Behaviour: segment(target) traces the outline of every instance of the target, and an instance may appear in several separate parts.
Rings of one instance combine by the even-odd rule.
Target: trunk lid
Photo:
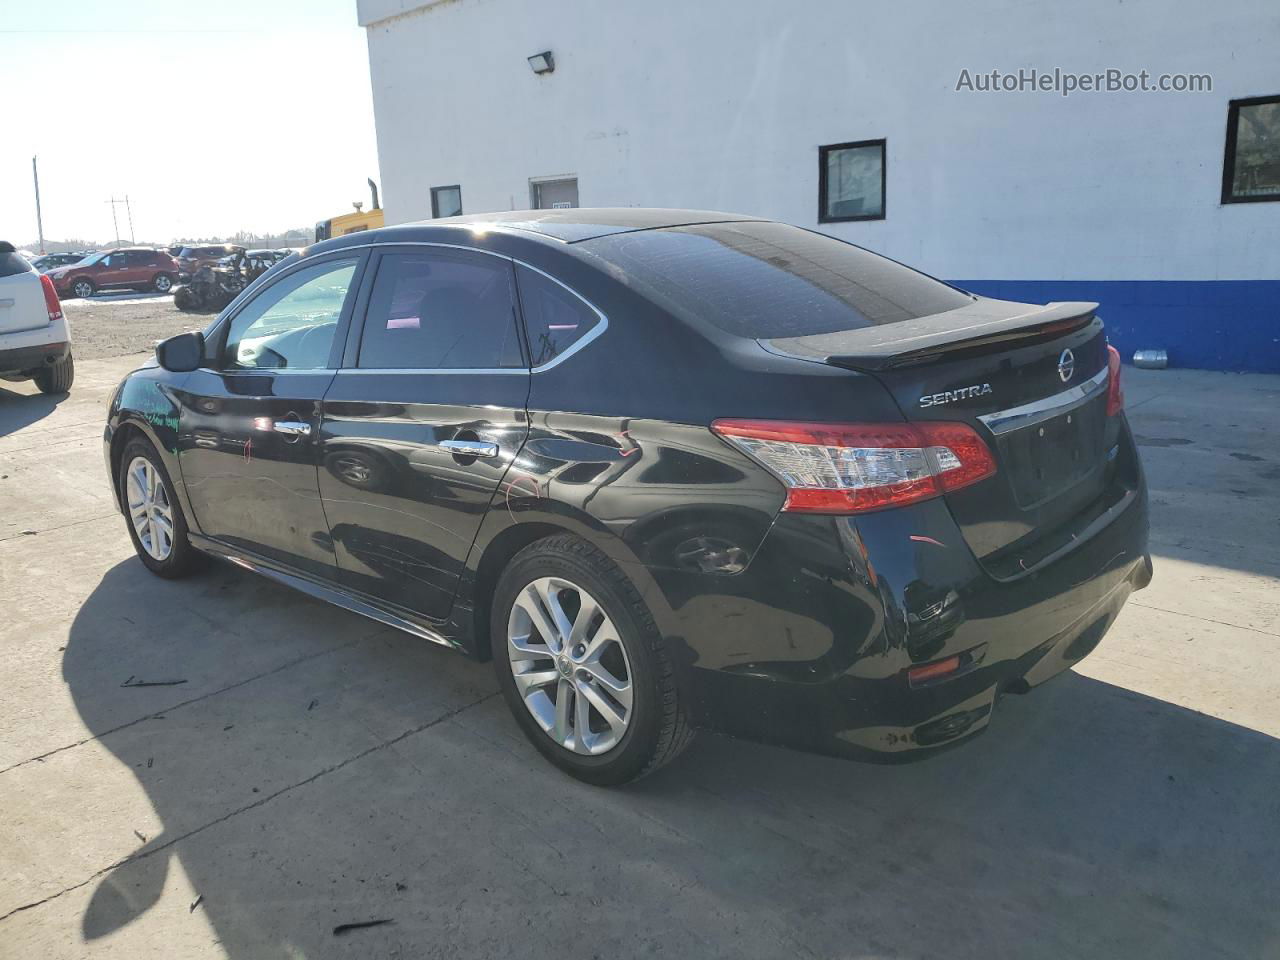
[[[959,309],[896,324],[767,342],[770,349],[872,374],[885,386],[909,421],[961,421],[975,428],[990,447],[998,465],[995,477],[945,496],[970,548],[992,573],[1015,576],[1044,557],[1037,545],[1062,544],[1064,529],[1092,515],[1091,506],[1104,499],[1111,484],[1119,419],[1106,416],[1108,364],[1103,326],[1092,303],[1058,303],[1041,306],[982,299]]]
[[[35,272],[20,272],[0,277],[0,335],[39,329],[49,325],[49,318],[39,274]]]

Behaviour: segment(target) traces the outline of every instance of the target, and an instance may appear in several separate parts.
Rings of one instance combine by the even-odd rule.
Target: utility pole
[[[45,251],[42,222],[42,217],[39,187],[37,157],[33,155],[33,173],[39,244],[40,253],[44,255]]]
[[[116,215],[116,204],[119,202],[113,196],[109,201],[111,208],[113,220],[113,226],[115,230],[116,240],[116,246],[120,247],[120,240],[117,216]]]
[[[128,219],[131,244],[136,244],[136,238],[134,231],[128,195],[126,194],[124,202],[125,202]]]

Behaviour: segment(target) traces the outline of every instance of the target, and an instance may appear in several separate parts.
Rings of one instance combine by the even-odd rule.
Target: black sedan
[[[983,731],[1000,694],[1025,692],[1086,656],[1100,641],[1131,591],[1150,582],[1145,481],[1122,407],[1119,359],[1090,303],[1037,306],[979,298],[841,240],[776,222],[702,211],[577,209],[521,212],[384,228],[319,243],[253,282],[205,331],[162,342],[155,363],[128,375],[111,402],[104,446],[112,484],[142,564],[164,578],[189,574],[210,553],[482,661],[491,659],[514,716],[537,749],[574,776],[601,785],[631,780],[677,756],[698,727],[834,754],[874,759],[923,756]]]

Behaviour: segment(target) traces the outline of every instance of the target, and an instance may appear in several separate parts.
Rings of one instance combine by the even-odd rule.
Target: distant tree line
[[[118,243],[113,240],[103,243],[77,238],[58,240],[45,239],[45,253],[74,252],[84,250],[105,250],[120,246],[165,247],[178,244],[232,243],[249,248],[273,248],[306,246],[314,240],[314,230],[306,228],[295,228],[283,232],[265,234],[241,230],[230,236],[215,235],[177,238],[169,242],[139,241],[135,244],[124,240]],[[39,251],[39,244],[36,239],[27,243],[17,245],[20,249]]]

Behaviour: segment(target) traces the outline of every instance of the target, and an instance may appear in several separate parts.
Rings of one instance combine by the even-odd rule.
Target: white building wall
[[[666,206],[716,209],[766,216],[822,229],[949,278],[1135,280],[1272,278],[1280,276],[1280,204],[1219,205],[1227,105],[1229,99],[1280,92],[1280,2],[1243,0],[1216,3],[1119,0],[872,3],[843,0],[609,0],[442,0],[358,0],[368,35],[382,181],[389,222],[430,218],[430,186],[461,184],[465,213],[527,208],[530,177],[576,174],[583,206]],[[823,144],[887,137],[887,218],[881,221],[818,225],[818,146]],[[1014,72],[1023,67],[1097,73],[1109,69],[1212,74],[1212,93],[973,93],[954,90],[961,70]],[[555,55],[555,73],[535,77],[525,58],[548,48]]]

